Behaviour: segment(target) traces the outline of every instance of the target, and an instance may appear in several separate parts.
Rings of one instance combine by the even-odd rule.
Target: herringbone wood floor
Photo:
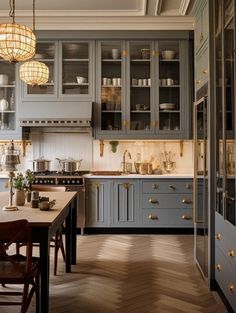
[[[222,313],[227,312],[222,305],[207,288],[193,262],[193,237],[180,235],[91,235],[87,236],[78,236],[78,264],[73,267],[73,272],[69,274],[64,274],[64,263],[59,261],[58,276],[51,275],[50,296],[50,312],[55,313],[180,313]],[[19,312],[19,307],[0,307],[0,313]],[[28,312],[34,313],[34,300]]]

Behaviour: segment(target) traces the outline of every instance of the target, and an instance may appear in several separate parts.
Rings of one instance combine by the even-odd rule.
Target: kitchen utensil
[[[46,160],[42,157],[39,158],[34,160],[33,161],[33,171],[36,172],[45,172],[50,170],[50,162],[51,162],[50,160]]]
[[[161,52],[161,55],[163,59],[173,59],[176,53],[175,51],[171,50],[165,50]]]
[[[7,100],[3,98],[3,99],[0,100],[0,110],[3,111],[7,110],[9,108],[9,104]]]
[[[172,161],[168,161],[170,160],[166,161],[163,161],[163,166],[165,171],[168,173],[172,172],[175,168],[176,166],[176,162]]]
[[[59,162],[60,166],[61,164],[62,170],[62,171],[67,172],[73,172],[78,171],[81,165],[82,159],[80,160],[75,160],[71,158],[66,159],[62,159],[56,158]]]
[[[77,82],[79,84],[87,83],[87,78],[86,77],[76,76]]]
[[[0,74],[0,85],[7,85],[8,83],[8,75],[2,74]]]

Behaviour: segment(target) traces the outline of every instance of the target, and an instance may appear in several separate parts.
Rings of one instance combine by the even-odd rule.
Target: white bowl
[[[165,59],[173,59],[176,53],[174,50],[165,50],[161,52],[162,58]]]
[[[160,109],[165,110],[171,110],[175,109],[176,105],[175,103],[162,103],[159,105]]]
[[[87,79],[88,78],[84,77],[77,76],[76,79],[77,79],[77,83],[80,84],[87,83]]]

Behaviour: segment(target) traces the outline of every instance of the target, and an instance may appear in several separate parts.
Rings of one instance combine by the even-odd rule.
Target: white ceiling
[[[192,17],[187,15],[194,0],[85,0],[36,0],[36,28],[39,29],[193,29],[194,22]],[[30,24],[32,17],[32,0],[16,0],[16,22]],[[6,22],[10,20],[8,15],[9,11],[9,0],[0,0],[0,23]]]

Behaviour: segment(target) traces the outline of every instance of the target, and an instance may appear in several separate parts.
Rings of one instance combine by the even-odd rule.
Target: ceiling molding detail
[[[194,30],[194,18],[186,16],[170,17],[163,16],[153,17],[104,17],[80,17],[80,18],[73,16],[67,17],[69,16],[60,17],[56,16],[52,17],[45,16],[43,17],[38,17],[36,20],[36,29],[39,30],[109,30],[176,30]],[[22,23],[27,25],[32,26],[32,17],[26,17],[24,18],[18,17],[17,20],[18,23]],[[9,21],[9,18],[5,18],[1,19],[2,23]]]
[[[188,8],[190,4],[191,0],[182,0],[179,8],[179,13],[184,16],[185,15],[186,15]]]

